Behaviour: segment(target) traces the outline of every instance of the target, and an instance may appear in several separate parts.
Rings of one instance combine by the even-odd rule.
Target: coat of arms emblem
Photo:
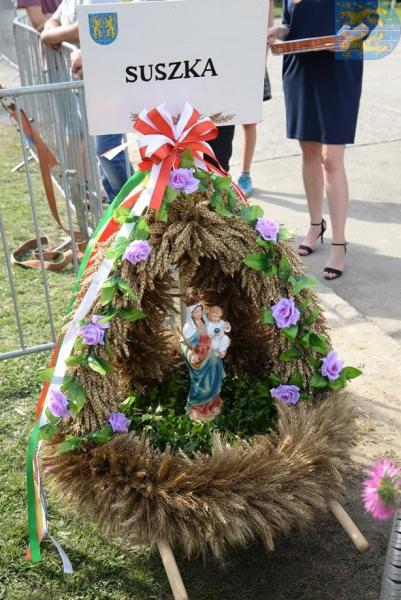
[[[97,43],[103,45],[111,44],[116,38],[118,33],[118,26],[117,13],[97,13],[88,15],[90,32],[92,39]]]

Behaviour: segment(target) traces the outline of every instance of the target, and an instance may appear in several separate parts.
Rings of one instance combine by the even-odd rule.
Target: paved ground
[[[347,151],[347,162],[351,199],[347,237],[349,244],[347,270],[341,279],[330,284],[332,289],[371,321],[401,343],[401,231],[401,46],[395,52],[384,60],[366,61],[364,87],[356,144]],[[301,164],[297,142],[285,139],[285,121],[283,97],[281,87],[281,58],[270,56],[268,62],[274,98],[264,105],[264,123],[259,126],[259,136],[253,172],[255,188],[254,198],[262,204],[267,212],[295,230],[298,242],[309,224],[301,177]],[[329,249],[328,243],[307,260],[311,271],[323,282],[321,275]],[[233,162],[233,174],[238,173],[240,162],[241,131],[238,127],[237,140]]]

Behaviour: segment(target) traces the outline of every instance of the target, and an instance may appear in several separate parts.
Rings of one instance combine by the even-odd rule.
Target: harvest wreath
[[[203,162],[198,151],[211,152],[205,140],[215,136],[213,124],[186,105],[180,120],[187,114],[187,123],[174,125],[162,106],[139,117],[147,128],[170,127],[174,157],[157,198],[156,192],[166,159],[154,160],[149,176],[140,171],[126,184],[100,225],[87,252],[63,334],[42,397],[42,416],[36,423],[30,449],[34,452],[36,434],[42,441],[41,461],[46,477],[68,501],[87,511],[107,533],[121,532],[141,543],[154,544],[161,540],[180,545],[189,558],[210,551],[220,560],[228,547],[260,539],[270,551],[278,534],[305,527],[327,510],[328,502],[340,499],[353,432],[354,411],[343,388],[361,372],[343,363],[331,346],[324,319],[312,288],[318,283],[306,275],[290,243],[291,233],[257,207],[245,204],[229,176]],[[194,127],[207,123],[203,144],[189,139]],[[31,524],[31,550],[39,551],[38,523]],[[146,163],[150,152],[145,140],[141,150]],[[35,459],[31,475],[35,481]]]

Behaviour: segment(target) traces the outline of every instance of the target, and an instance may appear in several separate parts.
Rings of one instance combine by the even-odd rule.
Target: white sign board
[[[132,130],[132,117],[145,108],[149,109],[165,102],[173,115],[179,114],[185,100],[201,112],[211,116],[221,112],[219,124],[255,123],[262,120],[262,104],[269,0],[170,0],[127,3],[93,4],[78,7],[79,26],[90,134],[124,133]]]

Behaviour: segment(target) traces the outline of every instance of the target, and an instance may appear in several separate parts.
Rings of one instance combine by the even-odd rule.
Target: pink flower
[[[108,420],[111,427],[114,433],[121,433],[128,432],[131,420],[127,418],[124,414],[115,411],[111,413],[111,414]]]
[[[175,190],[185,192],[183,193],[189,194],[197,191],[199,186],[200,182],[197,178],[195,178],[191,169],[181,168],[173,170],[170,174],[169,183]]]
[[[85,345],[89,345],[91,346],[100,344],[103,345],[104,341],[105,330],[96,324],[96,325],[92,323],[88,323],[79,328],[79,335],[82,335],[82,340]]]
[[[71,417],[70,409],[69,411],[68,406],[68,401],[66,396],[59,390],[56,387],[52,386],[49,392],[48,404],[47,405],[49,410],[53,416],[60,418],[67,418]]]
[[[329,379],[329,381],[334,381],[339,378],[344,365],[343,361],[339,359],[337,354],[335,351],[331,351],[324,359],[321,368],[321,374]]]
[[[267,241],[271,241],[276,242],[280,227],[278,222],[275,219],[267,217],[262,217],[257,220],[255,228],[256,230],[263,239]]]
[[[381,520],[385,520],[391,518],[395,513],[401,502],[401,472],[389,459],[384,459],[376,462],[368,473],[371,477],[363,482],[363,498],[365,510],[371,513],[374,518]]]
[[[151,247],[149,243],[145,240],[135,240],[127,247],[122,258],[127,261],[134,265],[140,262],[146,261],[151,253]]]

